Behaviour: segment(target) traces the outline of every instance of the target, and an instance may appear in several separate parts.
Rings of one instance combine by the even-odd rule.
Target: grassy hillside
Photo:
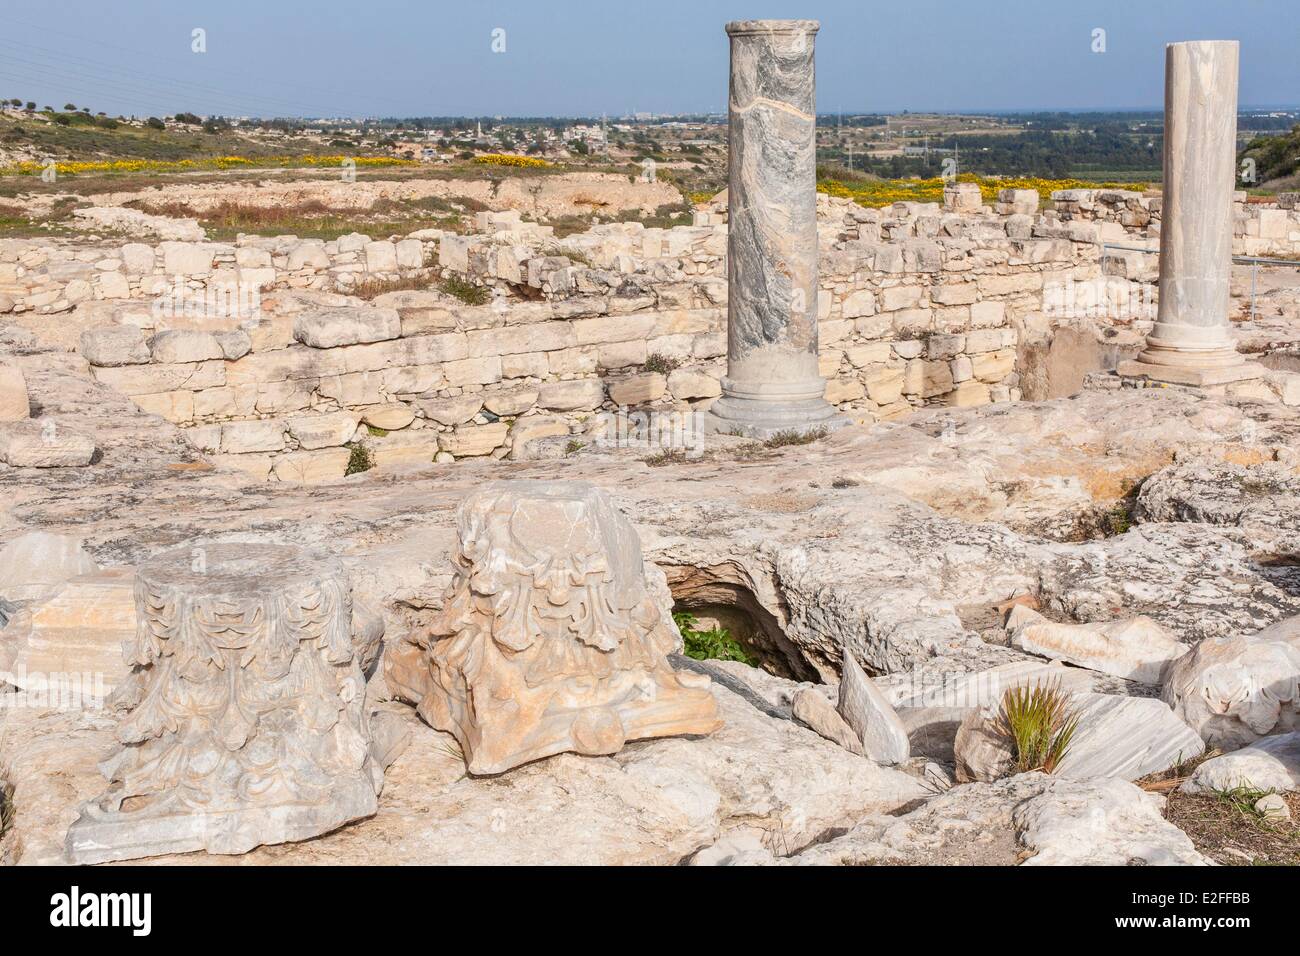
[[[1255,161],[1258,184],[1272,186],[1295,185],[1300,178],[1300,124],[1287,133],[1275,136],[1259,136],[1248,143],[1242,155],[1242,159],[1251,158]]]

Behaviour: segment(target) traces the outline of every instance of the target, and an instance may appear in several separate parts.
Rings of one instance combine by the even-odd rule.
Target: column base
[[[1241,361],[1233,365],[1204,367],[1152,364],[1139,359],[1120,362],[1116,371],[1122,378],[1142,378],[1150,381],[1196,387],[1210,387],[1263,377],[1268,369],[1257,363]]]
[[[781,433],[793,432],[801,435],[820,430],[831,431],[850,424],[849,419],[823,398],[776,401],[745,398],[725,394],[713,403],[704,417],[703,427],[706,432],[738,435],[749,438],[766,439]]]

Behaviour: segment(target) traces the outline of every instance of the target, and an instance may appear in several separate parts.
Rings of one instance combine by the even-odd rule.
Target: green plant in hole
[[[1061,690],[1058,681],[1046,684],[1022,685],[1008,689],[1003,696],[1002,705],[995,728],[1012,742],[1017,773],[1040,770],[1050,774],[1055,771],[1068,752],[1078,724],[1078,716],[1070,705],[1070,695]]]
[[[806,431],[792,430],[779,431],[763,442],[764,446],[770,448],[809,444],[825,437],[829,433],[826,428],[822,427]]]
[[[440,289],[450,295],[469,305],[484,305],[490,300],[490,292],[484,287],[476,285],[453,275],[444,278],[440,284]]]
[[[680,363],[679,359],[666,356],[660,353],[654,353],[649,355],[643,366],[644,370],[648,372],[657,372],[665,375],[673,371],[679,367]]]
[[[572,456],[586,447],[586,443],[575,439],[570,439],[565,446],[565,456]]]
[[[374,467],[375,462],[370,448],[363,442],[349,444],[350,456],[345,472],[345,476],[367,471]]]
[[[369,435],[373,437],[385,437],[389,434],[389,430],[379,427],[367,423],[366,427]]]
[[[690,612],[673,612],[673,618],[683,636],[685,656],[698,660],[715,659],[741,662],[756,667],[757,663],[729,633],[724,627],[702,630],[697,627],[698,619]]]

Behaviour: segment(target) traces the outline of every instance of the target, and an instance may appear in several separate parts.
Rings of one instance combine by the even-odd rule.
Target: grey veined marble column
[[[730,22],[726,28],[731,44],[729,113],[728,372],[722,383],[723,395],[711,407],[717,429],[764,437],[786,430],[806,431],[845,423],[823,396],[826,383],[818,371],[817,300],[818,288],[816,199],[814,38],[820,24],[809,20],[755,20]]]
[[[1120,372],[1166,381],[1197,385],[1211,385],[1252,377],[1259,371],[1257,366],[1245,364],[1229,333],[1230,281],[1233,227],[1233,192],[1235,188],[1238,44],[1235,40],[1169,43],[1166,48],[1163,179],[1160,244],[1159,305],[1157,320],[1137,361],[1126,363]]]

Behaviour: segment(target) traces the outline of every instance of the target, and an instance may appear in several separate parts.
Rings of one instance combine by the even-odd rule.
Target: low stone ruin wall
[[[442,270],[491,290],[491,303],[468,306],[436,291],[393,292],[364,305],[342,295],[308,291],[265,295],[259,317],[240,323],[188,323],[178,318],[153,328],[127,323],[90,330],[81,345],[96,379],[130,395],[142,407],[181,425],[198,448],[256,474],[298,481],[342,475],[360,443],[378,467],[480,456],[522,455],[533,438],[571,434],[581,442],[598,436],[608,420],[597,414],[618,409],[685,411],[703,408],[720,393],[726,350],[725,226],[715,224],[658,231],[635,224],[610,224],[555,244],[506,216],[501,230],[440,241]],[[1095,245],[1063,236],[1007,235],[1011,217],[937,214],[933,230],[924,210],[904,210],[898,218],[846,206],[842,217],[826,216],[819,300],[821,363],[828,399],[857,420],[888,419],[925,404],[972,405],[1020,398],[1015,356],[1019,323],[1042,305],[1044,284],[1098,275]]]

